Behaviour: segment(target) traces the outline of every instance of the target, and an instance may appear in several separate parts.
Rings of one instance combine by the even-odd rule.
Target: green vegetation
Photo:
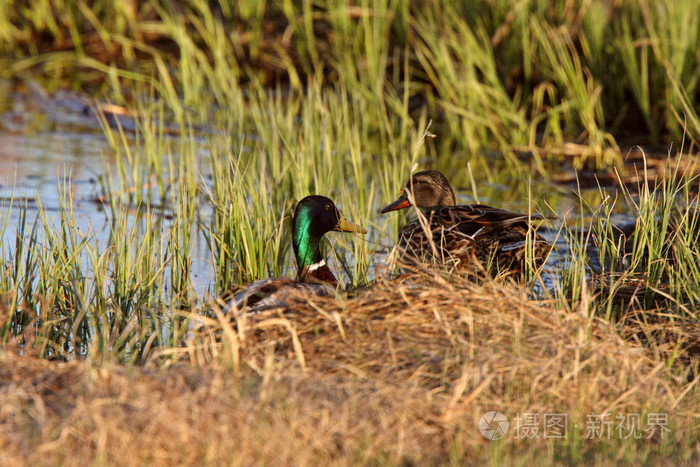
[[[313,464],[336,457],[348,463],[453,462],[532,460],[536,462],[698,462],[698,360],[700,281],[697,145],[700,141],[700,3],[668,0],[483,2],[338,1],[136,2],[7,1],[0,10],[0,73],[15,83],[37,78],[49,91],[66,87],[90,91],[110,149],[100,182],[102,211],[83,224],[76,221],[69,183],[60,187],[61,210],[32,219],[18,197],[1,201],[0,237],[17,239],[0,252],[0,374],[11,375],[14,364],[37,377],[53,369],[2,355],[6,352],[74,360],[55,369],[91,381],[89,405],[123,394],[149,400],[118,363],[177,368],[183,360],[206,368],[182,370],[222,386],[233,385],[223,402],[240,426],[257,421],[240,448],[259,461],[304,459]],[[560,217],[550,236],[565,246],[556,288],[542,287],[546,272],[534,272],[528,286],[486,280],[480,285],[434,271],[387,281],[383,259],[404,217],[378,214],[416,167],[442,170],[461,195],[478,202]],[[369,229],[367,237],[335,236],[327,256],[342,283],[369,287],[348,299],[329,297],[297,310],[298,315],[227,323],[195,291],[191,260],[197,237],[204,236],[211,258],[211,296],[231,286],[270,276],[288,276],[292,260],[289,225],[295,202],[311,192],[332,197],[347,218]],[[648,444],[635,440],[598,442],[573,436],[562,442],[489,444],[471,431],[483,413],[496,407],[515,413],[561,411],[582,425],[589,413],[670,413],[673,437]],[[44,393],[23,399],[22,392],[7,404],[48,404],[47,424],[35,423],[20,409],[1,421],[43,447],[32,460],[52,463],[78,452],[109,464],[117,459],[104,438],[127,435],[116,426],[76,415],[63,424],[60,405]],[[125,463],[150,463],[149,455],[180,462],[243,462],[214,446],[177,457],[191,443],[190,420],[176,418],[181,431],[152,454],[137,449]],[[91,377],[91,366],[121,375],[107,396],[100,392],[105,376]],[[79,388],[63,381],[60,403],[80,408]],[[187,399],[202,404],[195,382],[183,381],[170,369],[167,378],[188,391]],[[612,224],[620,213],[633,217],[635,232],[622,237]],[[293,433],[295,443],[263,445],[270,433]],[[364,421],[355,416],[366,395],[376,412]],[[77,444],[86,426],[108,437]],[[121,120],[100,104],[105,101],[123,106],[127,113]],[[641,158],[625,148],[637,144],[652,150]],[[132,367],[135,378],[153,379],[148,369]],[[202,426],[216,426],[218,414],[198,418]],[[337,401],[343,411],[315,417]],[[17,225],[7,225],[11,209],[21,213]],[[306,389],[320,398],[309,402],[298,394]],[[11,454],[20,460],[27,453],[18,447]],[[183,414],[173,395],[167,404]],[[427,126],[436,137],[423,139]]]
[[[127,5],[55,1],[36,5],[10,0],[0,18],[1,69],[11,76],[39,70],[56,85],[66,83],[76,87],[97,84],[116,101],[134,99],[134,87],[154,88],[181,123],[188,118],[241,130],[239,118],[228,111],[245,95],[257,94],[283,83],[293,95],[323,84],[348,97],[352,112],[362,111],[368,126],[390,141],[405,141],[402,126],[418,103],[430,115],[439,114],[444,125],[441,147],[476,154],[488,148],[506,152],[538,146],[555,154],[564,141],[579,140],[590,147],[582,157],[595,156],[597,164],[615,163],[616,136],[630,130],[648,135],[650,144],[678,140],[685,129],[695,143],[700,136],[698,115],[700,14],[698,3],[666,0],[583,1],[560,3],[543,0],[518,3],[475,1],[461,3],[431,0],[415,3],[404,0],[348,3],[324,0],[272,2],[131,2]]]

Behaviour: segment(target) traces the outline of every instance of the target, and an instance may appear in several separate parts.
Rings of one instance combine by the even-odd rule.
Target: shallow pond
[[[95,133],[51,132],[27,135],[0,133],[0,198],[8,215],[8,231],[2,240],[4,249],[13,248],[21,219],[21,211],[26,210],[27,232],[36,221],[41,222],[42,209],[49,224],[58,226],[63,197],[70,190],[75,227],[83,233],[92,232],[97,246],[104,250],[110,239],[109,210],[104,208],[100,200],[102,195],[101,180],[105,175],[106,164],[115,164],[112,150],[102,134]],[[198,228],[194,228],[195,233],[192,254],[192,281],[196,293],[201,296],[209,292],[212,276],[211,255]],[[171,221],[168,216],[161,216],[161,229],[168,229]],[[136,222],[140,217],[138,211],[134,210],[128,222]]]
[[[82,232],[91,232],[98,246],[103,250],[110,242],[110,211],[99,201],[104,194],[103,185],[105,177],[114,177],[115,155],[86,103],[72,95],[60,95],[37,108],[41,115],[56,120],[38,130],[27,131],[26,125],[8,133],[8,121],[13,121],[13,115],[22,115],[29,105],[20,103],[11,112],[2,115],[5,131],[0,131],[0,197],[6,208],[12,199],[12,206],[8,213],[8,231],[2,240],[5,251],[12,251],[21,217],[21,210],[26,208],[26,223],[30,226],[44,213],[49,224],[55,226],[62,206],[61,197],[69,189],[75,226]],[[559,225],[566,219],[578,225],[577,219],[581,209],[579,196],[572,187],[533,177],[531,184],[532,197],[536,205],[550,209],[544,215],[556,214],[559,218],[540,231],[544,237],[557,243],[557,254],[551,256],[548,265],[556,277],[556,267],[565,267],[568,248],[565,238],[557,235]],[[506,172],[490,183],[479,183],[479,202],[515,211],[528,212],[528,206],[523,193],[523,180],[513,179],[513,175]],[[211,297],[215,290],[212,259],[203,230],[195,225],[192,230],[193,240],[191,255],[191,281],[198,298]],[[210,180],[206,137],[202,137],[201,151],[197,156],[200,160],[199,177],[205,184]],[[380,244],[375,260],[381,262],[391,247],[391,235],[379,236],[379,231],[370,231],[368,241],[379,239]],[[459,203],[467,204],[475,201],[469,187],[455,186]],[[593,206],[600,201],[601,195],[598,188],[594,186],[586,191]],[[616,219],[621,222],[630,221],[623,204],[619,202]],[[168,229],[172,224],[172,219],[166,214],[161,216],[159,229]],[[144,222],[139,212],[133,209],[127,222]],[[293,258],[289,255],[285,276],[294,276]],[[378,209],[389,201],[377,197],[374,212],[379,217]],[[128,129],[134,125],[124,120],[121,125]],[[370,266],[369,276],[373,279],[376,269]],[[359,221],[372,230],[372,223]],[[177,137],[167,143],[177,145]],[[393,212],[383,217],[397,215]],[[339,272],[337,265],[331,265]]]
[[[98,200],[103,195],[100,181],[105,175],[105,164],[114,164],[112,152],[103,135],[94,133],[50,132],[27,135],[0,133],[0,197],[6,204],[14,200],[9,212],[8,227],[9,233],[16,233],[20,217],[20,208],[26,207],[26,221],[31,226],[43,208],[49,222],[56,222],[61,208],[61,195],[70,187],[73,212],[76,227],[84,233],[92,229],[99,246],[103,248],[109,243],[108,212]],[[192,261],[193,284],[197,294],[201,297],[211,293],[214,274],[209,251],[200,228],[196,230]],[[527,206],[508,196],[511,188],[504,184],[488,184],[481,187],[480,202],[514,210],[527,210]],[[547,199],[559,213],[572,212],[578,208],[576,198],[572,195],[566,195],[566,190],[553,190],[551,185],[540,183],[533,186],[533,192],[548,192]],[[15,240],[13,235],[6,235],[3,242],[6,249],[12,246]],[[472,196],[458,195],[458,202],[465,203],[473,202]],[[552,241],[556,235],[556,228],[542,232]],[[392,242],[386,237],[380,242],[388,248]],[[164,215],[163,228],[168,228],[169,219]],[[289,275],[293,275],[293,268],[290,263]]]

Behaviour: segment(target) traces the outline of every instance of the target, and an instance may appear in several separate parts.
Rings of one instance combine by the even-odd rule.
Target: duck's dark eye
[[[332,205],[331,203],[327,203],[325,206],[325,210],[328,211],[332,211],[333,206]]]

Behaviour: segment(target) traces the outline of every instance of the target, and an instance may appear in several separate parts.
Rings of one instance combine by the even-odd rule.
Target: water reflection
[[[90,233],[97,247],[103,251],[110,243],[110,211],[97,201],[102,196],[100,180],[104,176],[106,165],[113,165],[116,158],[102,133],[53,132],[33,135],[15,134],[0,134],[0,198],[7,205],[10,199],[14,199],[8,222],[9,232],[16,232],[21,207],[27,208],[27,222],[31,225],[43,209],[50,225],[57,227],[60,222],[58,214],[61,205],[60,192],[70,189],[75,226],[84,234]],[[479,202],[519,212],[536,211],[548,216],[559,216],[542,232],[557,246],[548,263],[546,288],[555,289],[557,272],[567,268],[567,256],[570,256],[568,239],[557,235],[561,222],[574,222],[578,225],[583,204],[595,205],[606,195],[593,188],[583,195],[589,198],[583,202],[571,188],[556,186],[546,180],[531,180],[530,184],[534,206],[530,207],[521,187],[512,183],[485,183],[479,187]],[[210,296],[214,293],[214,269],[202,228],[192,225],[193,246],[191,260],[191,281],[195,292],[199,297]],[[156,218],[158,225],[149,227],[166,234],[172,226],[173,220],[168,212],[158,212]],[[467,188],[457,186],[458,203],[468,204],[477,201]],[[130,227],[135,223],[145,223],[149,217],[136,210],[131,210],[126,221]],[[388,232],[381,240],[376,261],[390,249],[392,234]],[[14,235],[6,234],[2,244],[7,248],[14,243]],[[618,215],[628,219],[624,212],[624,205],[618,205]],[[202,179],[206,179],[207,164],[202,162]],[[374,277],[375,266],[370,266],[370,277]],[[146,225],[137,227],[142,232],[146,231]],[[290,259],[290,276],[294,272]]]
[[[91,242],[102,252],[110,243],[110,210],[105,208],[98,200],[102,196],[100,180],[105,174],[105,164],[113,166],[115,157],[109,145],[102,134],[86,133],[55,132],[40,134],[0,134],[0,209],[6,212],[12,200],[12,208],[8,213],[8,230],[1,242],[6,251],[14,247],[15,237],[19,227],[21,209],[26,209],[26,221],[29,231],[37,218],[41,222],[41,210],[45,213],[47,223],[56,230],[60,224],[61,196],[70,197],[75,228],[83,234],[91,238]],[[193,225],[192,280],[196,293],[201,296],[210,291],[213,274],[210,255],[201,231]],[[166,233],[172,225],[172,219],[167,216],[151,216],[151,221],[159,224],[150,228]],[[143,224],[148,220],[142,211],[129,210],[129,216],[125,221],[130,229],[135,222]],[[81,258],[82,265],[89,267],[88,258]],[[144,224],[136,228],[143,232],[147,229]]]

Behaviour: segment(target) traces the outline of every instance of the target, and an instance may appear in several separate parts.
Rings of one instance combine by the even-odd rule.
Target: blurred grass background
[[[451,149],[474,153],[494,148],[505,153],[533,145],[555,148],[567,140],[585,143],[597,163],[613,163],[614,156],[606,151],[620,144],[663,144],[680,139],[685,130],[695,143],[700,136],[698,116],[700,66],[700,4],[668,0],[498,1],[323,1],[133,1],[119,2],[50,1],[34,2],[8,0],[0,15],[0,63],[5,77],[40,72],[55,86],[98,89],[117,101],[131,99],[135,83],[144,84],[167,96],[176,116],[189,111],[195,121],[210,122],[222,111],[227,113],[241,90],[283,88],[293,93],[323,85],[347,94],[353,104],[368,112],[367,119],[383,137],[400,136],[396,122],[422,111],[439,118],[451,136]]]

